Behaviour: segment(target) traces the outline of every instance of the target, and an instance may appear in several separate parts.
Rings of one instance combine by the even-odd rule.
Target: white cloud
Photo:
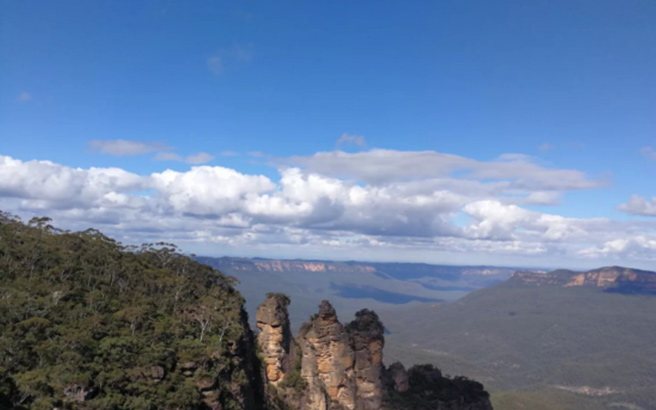
[[[364,136],[355,134],[348,133],[344,133],[337,141],[338,146],[350,144],[356,145],[362,147],[366,146],[366,141]]]
[[[242,211],[245,200],[256,196],[261,192],[273,190],[276,185],[266,177],[245,175],[231,169],[220,167],[199,166],[183,173],[169,170],[151,175],[152,186],[158,193],[161,199],[176,211],[185,214],[208,215],[215,216],[232,212]]]
[[[656,159],[656,150],[654,150],[654,148],[650,146],[646,146],[646,147],[641,148],[640,153],[641,151],[641,154],[650,159]]]
[[[143,142],[119,139],[117,140],[93,140],[89,142],[90,147],[102,153],[117,156],[130,156],[144,154],[169,149],[165,144],[156,142]]]
[[[656,260],[656,236],[652,236],[638,235],[639,236],[625,237],[611,240],[604,243],[600,246],[587,248],[581,250],[577,253],[582,257],[591,258],[601,258],[630,259]]]
[[[473,221],[465,230],[467,234],[475,238],[498,240],[522,240],[531,239],[535,241],[556,241],[571,240],[585,237],[587,233],[580,220],[565,218],[561,216],[530,211],[514,205],[505,205],[495,200],[483,200],[466,205],[462,210],[467,214],[472,217]]]
[[[516,202],[528,205],[556,205],[560,204],[562,195],[560,192],[548,191],[536,191],[528,194],[523,201],[518,201]]]
[[[220,76],[223,72],[224,71],[223,62],[220,56],[214,55],[216,56],[212,56],[207,59],[206,64],[208,69],[212,74],[216,76]]]
[[[629,200],[625,203],[619,205],[618,209],[625,212],[636,215],[649,216],[656,216],[656,197],[654,197],[650,200],[644,197],[637,195],[632,195]]]
[[[32,100],[32,96],[30,93],[26,92],[22,92],[17,96],[16,101],[21,102],[28,102]]]
[[[160,152],[155,155],[154,159],[160,161],[179,161],[183,162],[184,158],[180,155],[176,153],[172,152]]]
[[[73,168],[47,161],[22,161],[0,155],[0,209],[21,214],[48,214],[64,227],[74,229],[96,226],[125,241],[140,242],[159,238],[189,244],[197,248],[217,244],[270,252],[279,248],[305,257],[306,252],[327,252],[324,257],[368,255],[383,259],[398,255],[441,255],[522,255],[529,257],[587,258],[596,252],[601,255],[647,255],[639,252],[627,253],[626,249],[650,245],[650,237],[656,234],[656,224],[613,221],[605,219],[567,218],[556,214],[532,211],[522,206],[529,204],[555,204],[565,190],[599,186],[598,182],[575,170],[548,169],[532,163],[529,157],[508,155],[486,162],[441,153],[374,150],[361,154],[321,153],[308,159],[304,168],[281,166],[279,178],[247,174],[219,166],[194,166],[185,171],[166,170],[148,175],[138,175],[116,168]],[[631,246],[612,245],[619,238],[636,238]],[[173,152],[158,153],[174,160],[186,160]],[[387,162],[395,164],[400,175],[391,175]],[[335,162],[344,166],[345,174],[335,171]],[[371,180],[377,169],[384,177]],[[333,162],[323,162],[322,155],[332,158]],[[353,157],[362,160],[361,164],[354,163]]]
[[[506,191],[514,190],[518,192],[533,191],[560,191],[586,189],[604,186],[605,181],[588,178],[583,172],[576,170],[546,168],[535,164],[526,155],[506,154],[492,161],[480,161],[459,156],[431,151],[405,151],[374,149],[365,152],[347,153],[342,151],[322,152],[310,156],[289,158],[282,161],[290,164],[302,166],[311,172],[342,178],[350,178],[370,184],[384,184],[394,182],[441,178],[464,180],[475,180],[491,184],[503,185]]]
[[[553,144],[547,143],[543,143],[537,148],[541,151],[545,152],[553,150],[554,148]]]
[[[253,44],[236,44],[226,52],[227,55],[237,61],[242,62],[251,62],[254,57]]]
[[[203,164],[212,161],[215,157],[205,152],[200,152],[200,153],[193,155],[188,156],[184,161],[190,164]]]
[[[233,46],[219,50],[206,59],[206,65],[211,74],[218,76],[225,74],[227,68],[232,70],[234,67],[250,63],[254,57],[253,47],[252,44],[234,44]]]
[[[215,157],[205,152],[201,152],[197,154],[184,157],[176,153],[170,152],[160,152],[155,155],[154,159],[160,161],[172,161],[183,162],[196,165],[206,163],[212,161]]]
[[[104,168],[76,169],[67,167],[47,161],[29,161],[25,162],[5,156],[0,156],[0,197],[16,198],[34,202],[44,208],[50,207],[63,209],[81,206],[88,208],[104,201],[116,201],[121,193],[143,189],[148,186],[147,179],[117,168]]]

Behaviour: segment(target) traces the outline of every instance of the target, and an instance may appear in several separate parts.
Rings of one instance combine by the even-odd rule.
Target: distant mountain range
[[[225,257],[216,258],[208,257],[197,257],[199,261],[214,265],[227,271],[256,272],[292,272],[325,273],[337,272],[346,273],[374,273],[384,278],[409,279],[438,278],[448,281],[454,281],[469,276],[473,278],[477,276],[484,277],[480,282],[491,283],[507,278],[517,268],[490,266],[471,266],[439,265],[419,263],[390,263],[374,262],[307,260],[297,259],[293,260],[277,259]]]
[[[526,284],[543,285],[553,285],[567,287],[593,287],[600,288],[608,292],[624,293],[631,294],[656,294],[656,272],[627,268],[616,266],[611,266],[592,270],[585,272],[579,272],[568,270],[557,270],[547,273],[524,271],[515,272],[512,276],[513,280],[520,281]]]
[[[418,263],[384,263],[348,261],[292,260],[226,257],[217,258],[207,257],[196,257],[198,261],[218,269],[225,274],[236,277],[240,282],[237,287],[247,300],[247,310],[253,315],[259,301],[263,300],[267,292],[281,292],[287,294],[294,301],[289,309],[292,326],[297,326],[306,321],[309,315],[316,311],[318,301],[329,298],[337,310],[349,316],[364,307],[380,311],[402,309],[421,303],[439,303],[457,300],[472,291],[499,283],[509,278],[516,269],[511,267],[434,265]]]
[[[581,272],[558,270],[547,272],[516,271],[506,282],[472,292],[456,302],[447,304],[426,304],[408,309],[384,312],[381,318],[389,332],[386,354],[388,358],[401,360],[407,365],[417,362],[433,362],[446,373],[470,375],[485,383],[493,393],[493,406],[498,410],[531,409],[656,409],[656,322],[655,272],[612,266]]]

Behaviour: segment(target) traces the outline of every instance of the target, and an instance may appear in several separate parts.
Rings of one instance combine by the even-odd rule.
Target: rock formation
[[[287,308],[289,304],[289,300],[285,295],[279,294],[271,294],[258,309],[256,316],[256,325],[260,331],[257,339],[258,345],[262,354],[267,380],[274,385],[278,384],[289,370],[289,357],[292,338]]]
[[[283,295],[273,294],[268,296],[257,312],[257,326],[260,330],[257,339],[261,351],[265,375],[269,384],[269,395],[275,409],[314,410],[423,410],[434,409],[465,410],[491,410],[488,394],[480,384],[463,378],[450,379],[442,376],[440,371],[429,365],[412,367],[408,372],[399,362],[386,369],[383,363],[384,328],[375,312],[365,309],[357,312],[355,320],[344,327],[338,320],[335,310],[328,301],[321,301],[318,313],[302,326],[296,339],[291,339],[287,310],[289,300]]]
[[[302,354],[301,375],[306,382],[310,393],[308,397],[308,410],[319,409],[337,409],[342,408],[350,410],[356,409],[356,384],[354,374],[354,352],[350,345],[349,337],[341,323],[337,319],[336,312],[329,302],[324,300],[320,305],[319,313],[313,316],[310,321],[302,326],[297,338]],[[324,393],[327,399],[324,405]]]
[[[407,391],[409,388],[409,377],[407,372],[403,364],[399,362],[395,362],[389,367],[387,371],[387,375],[391,383],[390,383],[394,390],[401,393]]]
[[[357,408],[365,410],[377,410],[381,408],[383,395],[382,376],[384,369],[382,360],[384,343],[384,328],[377,315],[372,311],[365,309],[356,313],[356,319],[347,325],[346,329],[355,355],[355,368],[357,399]]]

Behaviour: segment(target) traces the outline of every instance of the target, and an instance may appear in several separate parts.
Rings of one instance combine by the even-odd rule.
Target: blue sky
[[[51,161],[64,170],[114,167],[143,178],[169,170],[189,176],[193,166],[205,166],[213,176],[179,183],[205,186],[175,195],[149,182],[117,187],[111,184],[96,195],[118,194],[147,199],[148,205],[130,205],[137,219],[157,215],[181,220],[173,238],[196,252],[262,255],[385,258],[393,248],[397,260],[458,261],[472,253],[479,262],[556,263],[565,253],[573,264],[593,264],[590,254],[644,266],[650,264],[649,253],[655,250],[653,224],[655,212],[653,180],[656,167],[656,75],[656,3],[651,1],[536,1],[350,2],[262,2],[94,1],[7,1],[0,3],[0,154],[29,168],[29,160]],[[148,232],[167,233],[147,225],[127,236],[116,203],[113,214],[96,199],[70,201],[40,196],[38,187],[44,180],[23,179],[24,189],[16,189],[17,168],[0,168],[0,206],[22,215],[49,213],[62,225],[95,224],[127,240],[145,239]],[[430,156],[427,166],[403,179],[367,180],[361,168],[383,156],[391,167],[406,164],[400,155],[431,150],[482,164]],[[491,201],[520,208],[495,212],[536,212],[522,221],[544,214],[576,219],[571,236],[543,237],[550,228],[543,224],[525,226],[515,218],[490,221]],[[472,195],[451,189],[448,180],[420,193],[397,184],[434,178],[475,179],[481,184],[516,181],[507,191],[489,190]],[[353,187],[369,188],[380,202],[383,188],[411,194],[404,203],[382,205],[376,216],[352,209]],[[373,226],[349,229],[348,221],[393,217],[410,214],[383,232]],[[212,188],[237,194],[211,200],[231,202],[232,206],[190,208],[189,195],[198,205]],[[554,184],[544,178],[569,178],[559,174],[540,176],[544,170],[569,170],[590,183]],[[319,192],[309,178],[312,173],[341,181],[342,186]],[[276,197],[277,212],[253,211],[253,204]],[[249,177],[261,175],[271,184],[252,186],[225,170]],[[437,160],[451,163],[448,173],[421,172]],[[425,232],[412,226],[441,225],[444,220],[465,231],[454,233],[451,227]],[[603,235],[585,225],[603,217],[609,226]],[[509,159],[512,153],[513,170],[493,173],[488,170]],[[528,242],[543,246],[528,253],[507,245]],[[459,194],[449,206],[435,192]],[[528,197],[533,191],[540,200],[513,201],[510,197]],[[430,196],[432,202],[419,211],[413,207]],[[294,177],[309,183],[304,189],[290,182]],[[261,231],[269,232],[249,242],[244,238]],[[425,244],[457,237],[458,243]],[[350,244],[348,249],[330,247],[336,241]],[[352,243],[364,243],[361,254],[353,251]],[[230,239],[236,230],[243,241],[230,243]],[[299,168],[302,176],[280,173]],[[615,239],[626,239],[626,244],[607,245]],[[353,154],[343,162],[335,153]],[[229,215],[232,222],[211,224]],[[535,172],[527,183],[522,172]],[[472,211],[487,203],[484,214]],[[234,192],[233,184],[249,187]],[[384,252],[371,250],[381,242]],[[481,175],[471,176],[473,166]]]

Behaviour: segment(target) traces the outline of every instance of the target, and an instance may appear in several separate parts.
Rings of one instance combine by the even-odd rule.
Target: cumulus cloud
[[[338,146],[351,144],[363,147],[367,144],[364,136],[355,134],[348,133],[344,133],[337,141]]]
[[[47,161],[29,161],[25,162],[5,156],[0,156],[0,196],[25,200],[24,204],[34,204],[41,208],[52,207],[66,209],[80,206],[90,208],[100,203],[110,204],[122,201],[124,206],[130,200],[123,193],[143,189],[149,185],[146,178],[130,173],[118,168],[100,168],[78,169],[67,167]]]
[[[570,240],[585,236],[587,232],[576,219],[565,218],[561,216],[530,211],[515,205],[505,205],[495,200],[483,200],[466,205],[463,210],[467,214],[472,217],[473,222],[464,229],[470,236],[477,238],[503,240],[519,240],[529,238],[542,242],[547,241],[557,241]]]
[[[401,252],[430,254],[434,252],[537,256],[562,254],[585,259],[594,254],[644,255],[630,249],[647,248],[656,230],[656,224],[611,221],[606,219],[567,218],[553,213],[543,213],[524,208],[528,204],[553,204],[560,200],[560,194],[568,190],[598,187],[601,183],[577,171],[546,168],[533,164],[528,156],[508,155],[489,161],[480,161],[442,153],[374,150],[360,154],[326,153],[290,160],[304,166],[279,165],[279,178],[245,173],[219,166],[193,166],[184,171],[167,170],[141,176],[118,168],[73,168],[47,161],[24,161],[0,155],[0,208],[21,214],[48,214],[64,227],[72,229],[95,226],[116,234],[124,241],[139,242],[160,238],[206,246],[213,244],[269,251],[286,247],[302,257],[304,250],[332,252],[328,257],[364,248],[383,258]],[[618,237],[635,238],[628,246],[612,245]],[[172,153],[162,153],[175,160],[185,159]],[[398,175],[393,174],[389,162],[393,163]]]
[[[654,197],[650,200],[644,197],[637,195],[632,195],[629,200],[625,203],[619,205],[618,209],[625,212],[636,215],[649,216],[656,216],[656,197]]]
[[[157,142],[143,142],[128,140],[119,139],[115,140],[93,140],[89,142],[89,146],[93,149],[101,153],[117,156],[131,156],[149,153],[158,151],[167,150],[168,148],[165,144]]]
[[[587,248],[581,250],[577,253],[582,257],[591,258],[603,258],[656,260],[656,236],[651,236],[640,235],[636,236],[614,239],[606,242],[600,246]]]
[[[226,213],[241,211],[246,200],[256,196],[261,192],[273,190],[276,186],[267,177],[246,175],[227,168],[220,167],[198,166],[186,172],[178,172],[169,170],[151,175],[152,186],[158,193],[160,198],[168,205],[181,214],[219,216]]]
[[[32,96],[30,93],[26,92],[22,92],[17,96],[16,101],[21,102],[28,102],[32,100]]]

